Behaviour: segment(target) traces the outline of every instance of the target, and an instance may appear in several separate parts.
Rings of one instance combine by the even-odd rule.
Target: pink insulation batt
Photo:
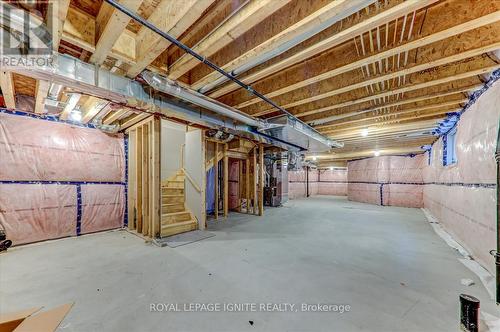
[[[120,227],[123,223],[125,207],[125,156],[123,135],[108,135],[99,130],[0,112],[0,182],[0,221],[9,238],[15,245],[75,235],[77,234],[77,183],[81,189],[81,234]],[[117,184],[100,184],[100,182],[109,182]]]

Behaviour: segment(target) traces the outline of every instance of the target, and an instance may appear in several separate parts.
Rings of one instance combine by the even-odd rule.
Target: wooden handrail
[[[186,177],[191,183],[196,190],[200,193],[201,193],[201,189],[200,188],[195,182],[188,172],[187,172],[185,168],[181,168],[182,171]]]

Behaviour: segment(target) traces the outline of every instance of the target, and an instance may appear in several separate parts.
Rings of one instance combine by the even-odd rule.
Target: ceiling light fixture
[[[313,161],[316,161],[317,159],[316,155],[315,157],[314,155],[312,158]]]
[[[376,150],[375,152],[374,150],[374,155],[376,156],[380,156],[380,151]]]
[[[368,136],[368,129],[364,128],[366,129],[362,129],[361,132],[361,136],[365,137]]]

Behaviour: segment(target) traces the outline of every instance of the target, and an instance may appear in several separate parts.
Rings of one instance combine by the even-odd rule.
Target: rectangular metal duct
[[[286,115],[277,117],[267,120],[271,127],[272,128],[262,129],[258,131],[273,137],[292,143],[301,147],[309,152],[314,153],[329,151],[332,148],[336,148],[343,147],[343,143],[328,139],[311,128],[296,120]]]

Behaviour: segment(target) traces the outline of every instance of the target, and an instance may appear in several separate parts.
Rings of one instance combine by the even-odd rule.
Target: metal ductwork
[[[194,104],[208,109],[225,116],[251,126],[259,128],[267,128],[269,127],[265,121],[256,119],[245,114],[236,109],[209,98],[197,92],[189,90],[177,84],[173,81],[164,76],[159,75],[145,70],[141,75],[147,83],[157,91],[161,91],[170,95]]]
[[[107,100],[144,113],[158,114],[213,128],[219,128],[229,131],[234,134],[249,136],[259,141],[268,143],[294,150],[306,150],[315,145],[310,143],[314,140],[319,140],[324,145],[323,152],[340,145],[323,136],[312,128],[290,115],[286,124],[275,121],[271,123],[261,119],[257,119],[201,94],[180,86],[166,77],[146,71],[142,75],[152,88],[211,111],[217,113],[213,115],[191,107],[181,101],[175,101],[160,94],[150,94],[150,89],[146,90],[139,82],[117,75],[96,66],[72,57],[55,53],[55,55],[45,55],[44,65],[38,66],[31,66],[24,60],[22,55],[16,55],[21,59],[14,65],[3,68],[3,70],[11,71],[40,80],[48,81],[55,85],[65,86],[81,93]],[[302,140],[294,138],[296,143],[287,141],[287,136],[271,129],[286,127],[287,131],[296,130],[304,135]],[[10,29],[6,36],[23,32]],[[22,26],[21,22],[10,22],[14,27]],[[114,130],[107,125],[103,130]],[[3,2],[2,6],[13,7]],[[38,29],[47,29],[42,24]],[[24,20],[23,16],[18,20]]]

